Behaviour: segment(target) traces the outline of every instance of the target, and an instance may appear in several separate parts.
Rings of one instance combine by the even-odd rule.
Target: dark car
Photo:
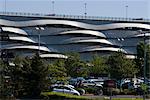
[[[103,86],[103,91],[104,95],[117,95],[118,94],[117,81],[115,80],[110,80],[112,79],[108,80],[105,80]]]

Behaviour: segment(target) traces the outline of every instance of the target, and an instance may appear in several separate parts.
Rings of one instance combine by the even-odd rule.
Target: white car
[[[104,79],[89,79],[87,80],[93,81],[98,85],[103,85],[104,83]]]
[[[58,85],[60,86],[54,86],[52,91],[54,92],[58,92],[70,94],[76,95],[80,95],[80,93],[78,91],[71,87],[66,85],[60,85],[62,86]]]
[[[97,86],[102,88],[103,87],[102,84],[99,84],[91,80],[86,80],[84,81],[83,82],[83,86]]]
[[[64,86],[68,87],[75,88],[73,85],[69,85],[68,83],[68,85],[58,84],[55,84],[51,85],[51,87],[60,86]]]

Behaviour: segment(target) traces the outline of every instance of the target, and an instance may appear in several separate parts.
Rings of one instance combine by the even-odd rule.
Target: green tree
[[[66,66],[68,76],[75,77],[86,77],[88,74],[88,67],[86,63],[80,60],[80,56],[79,53],[69,53],[68,55],[68,59],[65,60],[65,68]]]
[[[55,82],[56,80],[59,81],[66,81],[67,73],[66,74],[67,71],[65,67],[65,65],[64,60],[63,60],[59,59],[61,60],[56,60],[53,64],[49,64],[49,76],[51,79],[51,83]]]
[[[30,63],[31,65],[31,62],[29,58],[27,58],[16,56],[18,57],[15,57],[14,61],[13,61],[15,65],[14,67],[9,66],[9,67],[11,70],[12,81],[13,83],[15,94],[16,97],[22,97],[25,92],[27,86],[25,86],[26,82],[27,82],[26,77],[26,75],[30,72],[31,68]]]
[[[21,97],[34,98],[39,97],[42,90],[46,87],[47,87],[47,84],[48,80],[47,82],[48,70],[48,64],[37,55],[35,55],[32,59],[28,58],[18,57],[16,57],[14,61],[15,65],[15,67],[11,67],[10,65],[11,72],[10,72],[12,76],[11,75],[13,83],[13,84],[15,91],[15,95]]]
[[[100,57],[97,55],[95,55],[91,61],[90,64],[93,65],[89,67],[89,72],[91,76],[96,76],[97,77],[101,75],[105,75],[108,74],[107,71],[106,58]]]
[[[118,52],[113,54],[108,58],[108,62],[107,62],[109,66],[108,70],[110,74],[111,78],[116,78],[114,79],[121,80],[123,78],[129,77],[133,77],[137,72],[137,69],[135,68],[135,64],[133,60],[129,59],[128,60],[122,52]]]
[[[143,72],[144,60],[144,44],[145,43],[141,42],[137,45],[137,57],[135,59],[136,65],[139,70],[138,74],[136,75],[140,76],[143,76]]]
[[[150,63],[150,45],[146,44],[145,46],[144,42],[140,42],[137,46],[137,56],[135,60],[137,68],[139,69],[138,76],[143,76],[143,72],[144,68],[143,69],[144,65],[144,49],[146,53],[146,73],[148,78],[150,74],[148,73],[150,73],[149,69]]]
[[[27,82],[26,86],[27,84],[26,90],[28,94],[28,96],[32,97],[36,97],[40,96],[41,91],[43,90],[45,86],[47,81],[47,77],[49,73],[48,72],[48,65],[41,59],[39,59],[41,58],[37,55],[33,57],[31,61],[31,65],[29,66],[31,66],[31,70],[30,71],[27,75],[26,80],[27,78]]]
[[[147,52],[146,60],[147,58],[146,63],[146,67],[147,65],[146,70],[146,74],[147,78],[150,78],[150,45]]]
[[[5,75],[4,71],[5,72],[6,65],[1,59],[0,61],[0,75],[1,73],[0,78],[0,97],[3,97],[4,96],[6,92],[5,86],[5,82],[4,75],[5,77],[4,73]]]

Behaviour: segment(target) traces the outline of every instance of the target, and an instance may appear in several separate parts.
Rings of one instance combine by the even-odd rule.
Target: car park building
[[[48,15],[42,14],[20,13],[16,13],[6,12],[6,13],[0,12],[0,25],[1,39],[0,37],[1,50],[6,50],[16,55],[30,56],[34,54],[37,50],[42,58],[68,58],[64,54],[68,52],[79,52],[81,56],[81,59],[89,60],[95,53],[102,56],[106,55],[110,55],[112,52],[116,52],[120,50],[124,53],[130,58],[134,58],[136,55],[136,47],[139,42],[142,41],[144,37],[147,37],[150,35],[149,31],[150,29],[150,20],[146,19],[119,18],[109,17],[103,17],[83,16],[61,15],[52,14]],[[146,42],[149,43],[149,41],[147,38]]]

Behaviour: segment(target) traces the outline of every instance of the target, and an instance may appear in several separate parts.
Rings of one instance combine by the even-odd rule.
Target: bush
[[[146,97],[148,99],[150,99],[150,94],[147,94]]]
[[[69,94],[60,93],[54,92],[45,92],[41,93],[42,97],[47,100],[49,99],[56,100],[93,100],[82,96],[77,96]]]
[[[115,95],[120,94],[120,90],[117,88],[111,88],[112,94],[113,95]],[[104,88],[103,90],[105,95],[110,95],[111,93],[110,94],[110,89],[108,88]]]
[[[135,90],[125,89],[122,91],[122,94],[129,95],[135,95],[136,93],[136,91]]]
[[[102,88],[94,86],[90,86],[88,87],[84,87],[85,92],[90,94],[99,95],[103,95],[103,91]]]
[[[113,95],[117,95],[120,94],[120,89],[116,88],[113,88],[112,93]]]
[[[83,89],[86,91],[84,92],[91,94],[91,93],[94,94],[96,90],[96,89],[91,87],[87,87]]]

